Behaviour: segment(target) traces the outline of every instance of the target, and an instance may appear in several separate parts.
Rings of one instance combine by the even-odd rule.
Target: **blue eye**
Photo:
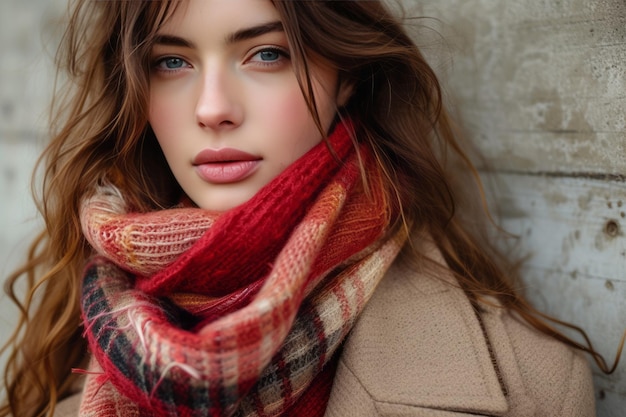
[[[258,53],[259,57],[262,61],[275,61],[279,59],[280,59],[281,55],[278,50],[263,50]]]
[[[185,61],[179,58],[168,58],[164,60],[163,59],[163,64],[169,69],[176,69],[184,67]]]
[[[184,59],[176,57],[167,57],[160,59],[156,62],[154,66],[156,70],[163,71],[175,71],[181,69],[186,68],[190,66]]]
[[[289,59],[289,55],[287,51],[277,47],[268,47],[270,48],[261,49],[256,52],[250,59],[251,62],[255,62],[258,64],[275,64],[282,63],[285,59]]]

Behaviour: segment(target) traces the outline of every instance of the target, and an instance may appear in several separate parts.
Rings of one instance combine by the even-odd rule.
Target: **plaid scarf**
[[[346,126],[340,123],[328,140],[305,154],[245,204],[221,214],[189,206],[147,213],[127,213],[123,198],[115,187],[104,187],[82,204],[81,219],[85,235],[98,254],[87,266],[83,281],[82,307],[85,332],[93,358],[81,406],[81,416],[234,416],[323,415],[334,373],[332,364],[337,350],[405,240],[399,235],[385,239],[391,213],[382,184],[382,177],[364,145],[356,151]],[[368,174],[369,192],[365,192],[360,178],[359,159]]]

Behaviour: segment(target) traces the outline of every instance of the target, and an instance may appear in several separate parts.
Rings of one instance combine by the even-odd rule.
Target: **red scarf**
[[[145,213],[125,213],[124,201],[118,191],[108,186],[83,203],[82,219],[85,236],[100,255],[87,267],[83,285],[83,313],[86,333],[99,375],[89,376],[81,408],[81,416],[122,416],[135,408],[143,416],[169,416],[294,415],[323,415],[334,370],[329,363],[404,241],[400,236],[384,240],[391,215],[380,174],[364,146],[357,154],[346,127],[340,124],[326,143],[321,143],[299,159],[246,203],[221,215],[192,207]],[[358,160],[361,160],[369,178],[369,193],[363,191]]]

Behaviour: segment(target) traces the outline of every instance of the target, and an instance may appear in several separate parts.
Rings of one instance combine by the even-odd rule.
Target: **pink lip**
[[[194,158],[193,163],[200,177],[204,180],[210,183],[221,184],[231,183],[243,180],[254,173],[262,158],[245,152],[230,148],[224,148],[219,150],[207,149],[203,150]]]

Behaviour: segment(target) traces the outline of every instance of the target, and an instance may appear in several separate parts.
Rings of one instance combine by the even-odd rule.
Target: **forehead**
[[[174,33],[178,35],[187,37],[202,36],[214,37],[216,35],[223,37],[228,34],[251,27],[272,22],[280,21],[280,15],[270,0],[188,0],[178,4],[173,14],[159,30],[159,33]]]

